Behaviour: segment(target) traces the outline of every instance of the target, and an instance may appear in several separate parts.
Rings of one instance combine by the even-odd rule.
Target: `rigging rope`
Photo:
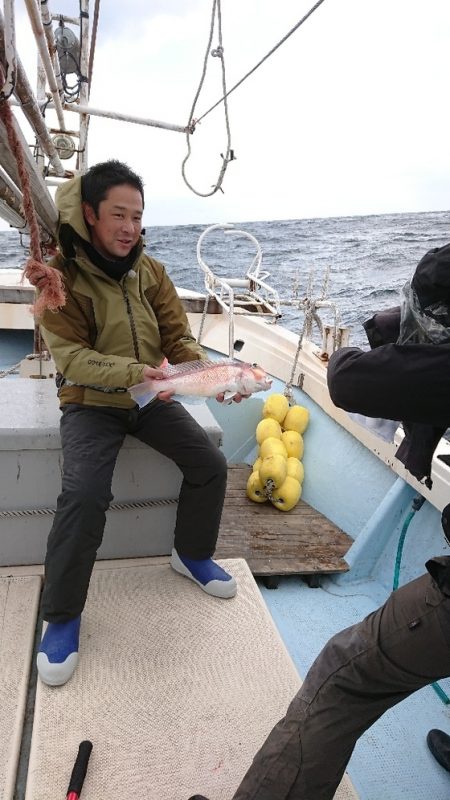
[[[32,197],[30,182],[21,145],[14,126],[14,118],[9,103],[5,101],[0,101],[0,117],[4,124],[7,134],[9,146],[16,160],[22,190],[24,214],[30,234],[30,256],[25,265],[23,276],[29,280],[31,284],[40,289],[40,294],[34,305],[33,310],[37,317],[41,316],[46,308],[55,311],[65,304],[62,276],[58,271],[43,262],[40,241],[40,232]],[[0,81],[4,78],[3,70],[0,70]]]
[[[17,372],[20,366],[20,361],[9,368],[2,370],[0,370],[0,379],[4,378],[11,374],[13,374]]]
[[[222,102],[226,100],[233,91],[237,88],[252,74],[285,42],[317,9],[325,0],[318,0],[315,4],[299,21],[262,59],[248,72],[227,92],[224,91],[224,95],[217,102],[195,121],[196,125],[202,120],[215,108]]]
[[[234,154],[231,148],[231,137],[228,113],[224,55],[222,40],[222,31],[221,0],[213,0],[211,18],[209,38],[205,54],[202,73],[199,85],[190,111],[189,120],[186,131],[186,139],[188,151],[182,163],[181,170],[183,179],[188,187],[197,195],[203,197],[208,197],[213,195],[221,188],[228,163],[234,159]],[[198,121],[194,120],[194,112],[206,75],[208,58],[210,54],[210,50],[215,24],[216,8],[217,10],[218,34],[219,46],[211,51],[211,56],[220,58],[222,71],[222,89],[224,93],[224,110],[227,135],[227,147],[225,155],[221,154],[222,164],[217,180],[211,191],[203,193],[195,189],[187,179],[185,170],[185,166],[191,154],[191,149],[190,138]]]

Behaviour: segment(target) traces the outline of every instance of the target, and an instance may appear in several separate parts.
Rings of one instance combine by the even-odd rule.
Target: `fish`
[[[261,367],[233,359],[223,359],[218,361],[200,360],[185,362],[175,365],[161,365],[160,369],[164,373],[164,377],[148,379],[129,388],[131,396],[141,409],[148,404],[161,392],[166,391],[173,392],[173,399],[190,404],[204,402],[208,398],[215,397],[220,394],[224,393],[224,401],[229,402],[238,394],[243,395],[248,395],[271,388],[272,380]]]

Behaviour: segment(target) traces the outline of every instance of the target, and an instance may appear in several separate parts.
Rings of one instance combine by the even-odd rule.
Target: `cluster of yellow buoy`
[[[289,511],[295,506],[301,497],[304,468],[301,460],[304,452],[303,434],[309,423],[309,412],[305,407],[297,405],[290,407],[287,398],[281,394],[272,394],[265,401],[262,414],[263,418],[258,424],[256,430],[256,437],[259,448],[258,457],[253,466],[253,470],[247,482],[247,496],[256,503],[263,503],[269,500],[276,507],[284,511]]]

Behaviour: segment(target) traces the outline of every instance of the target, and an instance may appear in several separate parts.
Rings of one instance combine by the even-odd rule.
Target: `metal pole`
[[[53,64],[58,91],[62,101],[64,98],[64,90],[62,82],[59,58],[52,26],[52,16],[50,12],[48,1],[43,2],[41,1],[41,16],[47,41],[48,48]]]
[[[14,0],[4,0],[5,22],[5,82],[0,92],[0,99],[4,100],[10,97],[15,88],[17,66],[16,65],[15,28],[14,5]]]
[[[88,87],[88,95],[89,97],[92,81],[94,60],[96,40],[98,27],[99,12],[100,4],[100,0],[95,0],[94,14],[92,28],[92,38],[90,46],[89,58],[88,75],[89,84]]]
[[[64,168],[60,160],[53,142],[44,123],[43,119],[24,69],[18,56],[16,55],[17,74],[14,94],[19,98],[21,107],[24,114],[37,136],[41,144],[44,151],[50,160],[55,170],[58,174],[64,174]],[[5,59],[5,31],[3,13],[0,10],[0,61],[4,63]]]
[[[103,110],[87,106],[71,104],[64,104],[64,110],[81,114],[87,114],[91,116],[105,117],[120,121],[129,122],[142,125],[160,128],[186,134],[188,129],[186,126],[176,125],[155,120],[148,118],[143,118],[139,117],[107,110]],[[50,109],[54,107],[51,101],[48,106]]]
[[[67,23],[79,26],[81,20],[77,17],[71,17],[64,15],[57,15],[53,14],[52,16],[52,20],[54,21],[58,21],[59,22],[62,18],[63,22],[67,22]]]
[[[85,107],[88,103],[89,91],[88,73],[89,65],[89,0],[80,0],[80,62],[81,82],[79,98],[79,108]],[[87,142],[89,119],[88,113],[81,111],[80,127],[79,152],[77,156],[77,169],[83,173],[86,171],[88,163]]]
[[[7,207],[6,210],[3,205],[0,214],[3,219],[16,227],[25,228],[25,221],[23,213],[22,200],[22,195],[20,191],[14,184],[3,170],[0,171],[0,198]]]
[[[28,145],[16,120],[13,120],[14,128],[22,148],[27,166],[36,212],[48,234],[55,234],[58,218],[58,214],[42,177],[39,172]],[[10,149],[6,129],[1,121],[0,126],[0,164],[11,180],[18,188],[21,184],[16,161]]]
[[[60,126],[64,132],[65,126],[64,117],[60,94],[57,84],[55,73],[49,51],[45,34],[42,23],[35,0],[25,0],[26,5],[38,49],[41,56],[50,90],[55,104],[55,108]]]
[[[41,109],[47,100],[45,92],[46,84],[46,75],[39,52],[37,55],[38,62],[37,67],[37,101]],[[35,158],[40,172],[43,175],[45,166],[45,160],[43,152],[38,141],[36,148]]]

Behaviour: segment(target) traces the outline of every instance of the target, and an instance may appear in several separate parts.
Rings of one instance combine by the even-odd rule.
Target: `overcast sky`
[[[187,151],[184,134],[91,118],[89,145],[89,163],[114,157],[125,161],[144,177],[146,192],[145,223],[153,225],[299,218],[450,209],[450,1],[442,0],[326,0],[310,19],[252,76],[228,98],[232,143],[237,159],[228,167],[222,193],[206,199],[197,197],[183,184],[180,165]],[[90,104],[94,106],[185,125],[199,83],[210,24],[212,0],[102,0]],[[228,87],[239,79],[313,6],[313,0],[222,0],[223,39]],[[192,138],[193,154],[187,166],[189,181],[202,192],[208,191],[217,178],[226,144],[223,103],[202,122]],[[209,56],[206,84],[196,107],[198,117],[222,96],[220,60]],[[18,13],[17,30],[19,54],[27,68],[34,68],[25,10]],[[76,13],[79,0],[50,0],[52,12]],[[70,127],[74,115],[66,115]]]

